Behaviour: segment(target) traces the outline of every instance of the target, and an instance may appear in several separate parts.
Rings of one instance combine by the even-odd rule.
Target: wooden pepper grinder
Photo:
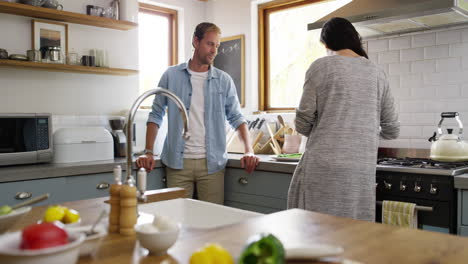
[[[135,181],[132,176],[127,179],[126,184],[121,186],[120,193],[120,234],[125,235],[131,235],[135,234],[134,226],[137,221],[137,190],[135,186]]]
[[[110,206],[109,221],[109,233],[119,233],[120,227],[120,192],[122,185],[121,180],[121,176],[122,170],[120,165],[116,165],[113,170],[114,180],[115,183],[111,185],[110,190],[110,198],[109,202],[111,207]]]

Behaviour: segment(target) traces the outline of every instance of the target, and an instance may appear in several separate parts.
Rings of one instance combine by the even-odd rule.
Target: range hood
[[[351,2],[313,23],[308,24],[308,30],[321,29],[324,23],[333,17],[343,17],[351,21],[363,38],[385,35],[390,35],[439,28],[455,25],[468,24],[468,0],[352,0]]]

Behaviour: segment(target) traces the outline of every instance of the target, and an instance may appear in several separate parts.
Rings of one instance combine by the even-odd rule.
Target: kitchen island
[[[339,257],[319,261],[297,262],[293,263],[341,263],[342,258],[359,263],[377,263],[381,264],[392,263],[409,263],[413,264],[422,263],[466,263],[468,258],[468,238],[411,229],[402,228],[326,215],[298,209],[294,209],[257,217],[235,224],[212,229],[192,230],[183,229],[176,243],[169,250],[167,255],[157,257],[148,255],[148,251],[140,247],[134,236],[128,237],[112,234],[106,236],[98,249],[94,258],[88,257],[79,258],[78,263],[122,264],[133,263],[187,263],[192,252],[206,243],[219,243],[229,251],[235,259],[239,256],[248,238],[252,235],[262,232],[274,233],[285,245],[301,243],[310,244],[316,243],[336,245],[344,248],[344,253]],[[63,205],[76,209],[82,214],[83,224],[90,224],[96,217],[101,209],[109,207],[104,202],[107,198],[100,198],[64,203]],[[41,217],[47,206],[36,207],[9,231],[18,230],[27,225],[34,223]]]

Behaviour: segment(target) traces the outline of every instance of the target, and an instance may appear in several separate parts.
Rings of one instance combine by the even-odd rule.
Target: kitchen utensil
[[[274,147],[273,149],[275,153],[281,154],[281,148],[277,141],[276,142],[275,136],[271,130],[271,129],[267,124],[267,129],[269,133],[270,137]],[[284,128],[279,129],[281,130]],[[278,134],[278,131],[277,132]]]
[[[4,49],[0,49],[0,59],[8,59],[8,52]]]
[[[38,6],[42,6],[46,0],[20,0],[21,3],[29,5]]]
[[[459,112],[443,112],[441,115],[441,119],[438,125],[437,133],[434,132],[434,134],[429,140],[431,143],[430,158],[434,160],[441,161],[446,161],[450,162],[457,161],[464,161],[468,160],[468,144],[466,141],[462,140],[463,136],[463,125],[459,117]],[[447,129],[448,134],[443,134],[442,129],[442,123],[445,118],[454,118],[457,122],[459,126],[458,136],[452,133],[454,129]]]
[[[29,61],[38,62],[42,61],[41,60],[41,52],[38,50],[28,50],[27,53],[27,57]]]
[[[278,115],[277,118],[281,126],[282,125],[284,128],[286,126],[284,120],[281,115]]]
[[[27,205],[30,205],[44,200],[48,199],[50,195],[51,194],[48,193],[44,194],[26,201],[25,201],[21,203],[16,204],[10,207],[13,209],[17,209],[23,207]]]
[[[60,4],[58,0],[45,0],[45,1],[42,6],[42,7],[54,9],[63,10],[63,5]]]
[[[100,214],[91,227],[91,229],[87,231],[83,232],[87,235],[85,236],[91,236],[97,233],[95,230],[96,225],[97,225],[106,214],[106,211],[104,210],[102,210]]]
[[[11,54],[9,57],[9,59],[14,60],[26,61],[28,60],[27,56],[20,54]]]

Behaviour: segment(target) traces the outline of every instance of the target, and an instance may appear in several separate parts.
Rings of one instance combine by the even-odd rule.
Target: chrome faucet
[[[127,148],[126,149],[127,165],[127,169],[126,171],[127,175],[126,180],[126,184],[133,186],[135,186],[135,179],[132,175],[133,149],[132,140],[132,126],[135,114],[139,106],[143,100],[152,95],[156,95],[160,94],[166,96],[174,102],[178,108],[182,116],[184,127],[183,137],[186,141],[190,138],[189,131],[189,125],[188,116],[184,105],[182,101],[173,93],[166,89],[160,88],[156,88],[147,91],[138,97],[132,106],[129,112],[127,120],[126,135]]]

